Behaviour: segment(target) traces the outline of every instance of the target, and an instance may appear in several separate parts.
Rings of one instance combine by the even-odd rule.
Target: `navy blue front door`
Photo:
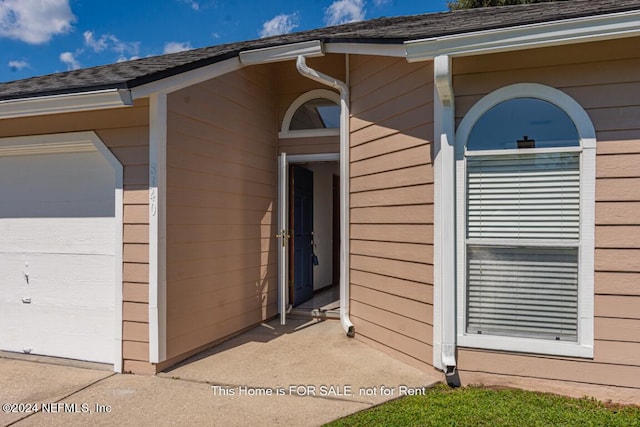
[[[293,255],[293,305],[296,306],[313,297],[313,190],[313,172],[303,167],[294,165],[293,170]]]

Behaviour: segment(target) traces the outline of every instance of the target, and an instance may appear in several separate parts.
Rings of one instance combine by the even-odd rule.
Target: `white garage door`
[[[99,152],[89,146],[89,151],[58,154],[0,155],[0,349],[5,350],[99,362],[114,363],[115,315],[115,268],[116,228],[114,195],[116,178],[113,168]]]

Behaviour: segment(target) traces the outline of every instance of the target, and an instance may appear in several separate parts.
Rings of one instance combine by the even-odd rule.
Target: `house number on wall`
[[[150,208],[152,216],[156,216],[157,210],[157,167],[155,163],[151,163],[150,168],[150,175],[151,185],[149,197],[150,199]]]

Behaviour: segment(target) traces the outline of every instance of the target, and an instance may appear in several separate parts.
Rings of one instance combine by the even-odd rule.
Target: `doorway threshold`
[[[289,314],[298,317],[302,317],[324,319],[340,319],[340,310],[339,287],[340,286],[334,285],[321,290],[306,302],[300,304],[292,309]]]

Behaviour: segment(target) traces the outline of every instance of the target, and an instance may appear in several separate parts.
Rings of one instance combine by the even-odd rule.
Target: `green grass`
[[[412,426],[574,426],[640,426],[640,407],[612,405],[586,398],[574,399],[551,394],[538,393],[514,389],[497,389],[473,386],[452,389],[445,385],[438,385],[422,396],[404,397],[336,421],[326,425],[331,427],[344,426],[387,426],[391,427]]]

